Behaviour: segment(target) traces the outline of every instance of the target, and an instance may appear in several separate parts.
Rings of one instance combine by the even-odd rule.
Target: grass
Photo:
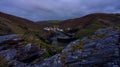
[[[91,36],[91,39],[94,39],[105,38],[107,37],[106,34],[103,34],[99,35],[95,35]]]
[[[99,22],[93,22],[93,23],[89,25],[84,28],[84,27],[79,28],[79,30],[76,34],[77,39],[78,38],[81,38],[85,36],[91,35],[92,34],[96,31],[101,28],[106,28],[107,26],[107,24],[103,24]]]
[[[62,51],[62,47],[57,46],[53,46],[45,43],[41,41],[33,39],[29,39],[22,42],[23,46],[24,45],[31,43],[35,44],[39,44],[38,45],[41,49],[45,49],[47,53],[43,56],[45,57],[50,57],[56,54],[56,53],[60,53]],[[52,51],[55,50],[56,50],[56,52]]]
[[[63,21],[64,20],[49,20],[46,22],[50,23],[57,24]]]
[[[8,62],[3,59],[4,58],[0,56],[0,67],[9,67]]]
[[[72,48],[72,52],[73,52],[78,49],[81,50],[85,49],[84,48],[81,44],[77,44],[71,47]]]
[[[96,30],[90,29],[81,29],[76,33],[76,37],[81,39],[82,37],[93,34]]]
[[[30,39],[23,41],[22,44],[25,45],[30,43],[38,45],[37,47],[40,47],[40,49],[45,51],[45,52],[42,56],[37,59],[38,60],[33,63],[36,64],[36,63],[41,61],[45,59],[46,58],[52,57],[53,56],[58,53],[61,53],[63,48],[58,46],[53,46],[49,44],[47,44],[41,41],[33,39]],[[55,50],[55,51],[54,52],[54,50]]]

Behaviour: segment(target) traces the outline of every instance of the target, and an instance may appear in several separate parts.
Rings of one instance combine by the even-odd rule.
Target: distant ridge
[[[108,21],[116,23],[119,23],[120,19],[120,14],[113,14],[99,13],[93,13],[95,14],[90,14],[82,17],[80,18],[71,19],[63,21],[61,24],[62,27],[64,28],[71,27],[75,27],[81,25],[88,25],[93,22],[97,21],[99,19],[107,20]]]

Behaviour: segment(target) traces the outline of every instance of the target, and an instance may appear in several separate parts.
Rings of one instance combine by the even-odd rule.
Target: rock
[[[17,51],[14,49],[7,49],[9,50],[5,50],[0,52],[0,56],[2,56],[5,60],[9,61],[14,59],[16,55]]]
[[[31,50],[32,46],[32,44],[26,44],[28,45],[24,46],[24,48],[23,48],[25,52],[29,52]]]
[[[119,32],[112,30],[112,31],[108,29],[100,29],[102,30],[98,30],[97,33],[96,31],[94,35],[96,36],[97,34],[97,36],[103,34],[107,35],[107,36],[103,38],[93,39],[95,40],[89,39],[86,37],[81,40],[83,41],[87,40],[89,42],[83,45],[84,48],[81,52],[80,48],[79,50],[77,49],[73,52],[69,52],[71,51],[71,47],[77,45],[75,44],[79,44],[81,41],[79,40],[72,42],[69,44],[68,45],[66,48],[64,48],[62,52],[65,54],[66,62],[68,66],[77,67],[81,66],[86,67],[94,67],[92,66],[96,65],[101,67],[101,65],[104,66],[103,64],[108,64],[108,60],[109,61],[117,60],[120,55],[119,54],[119,49],[118,45],[115,44],[117,43],[119,39],[118,35],[119,37]],[[113,64],[109,66],[106,67],[109,67],[119,66],[118,63],[119,62],[116,62],[117,64]],[[115,61],[113,62],[114,63],[115,63]]]
[[[27,64],[14,60],[12,62],[11,60],[8,64],[10,65],[8,66],[15,67],[30,67],[32,66]]]
[[[64,53],[71,51],[71,47],[81,42],[79,41],[81,40],[78,40],[74,41],[68,44],[62,51]]]
[[[18,36],[17,34],[10,34],[12,35],[8,35],[0,36],[0,43],[7,40],[11,39]]]
[[[2,50],[4,47],[5,46],[0,46],[0,50]]]
[[[62,64],[60,54],[58,54],[50,58],[45,59],[41,62],[37,64],[35,64],[35,67],[62,67]]]
[[[51,57],[43,59],[43,60],[37,58],[41,58],[47,51],[43,49],[39,48],[39,46],[35,44],[28,44],[23,47],[20,48],[16,50],[15,49],[11,49],[5,50],[0,52],[0,57],[1,55],[4,59],[9,61],[9,65],[11,65],[11,67],[15,66],[16,67],[68,67],[66,66],[75,67],[95,67],[93,66],[102,67],[119,67],[120,65],[120,47],[119,36],[119,32],[112,29],[100,29],[92,35],[88,37],[84,37],[84,38],[80,40],[80,39],[77,40],[69,43],[62,51],[60,54],[57,54]],[[16,55],[16,51],[17,52],[17,59],[18,60],[14,59]],[[56,52],[56,49],[52,49],[53,52]],[[94,36],[96,38],[91,38]],[[100,36],[103,35],[102,37]],[[81,48],[82,46],[82,50]],[[1,48],[2,50],[2,47]]]

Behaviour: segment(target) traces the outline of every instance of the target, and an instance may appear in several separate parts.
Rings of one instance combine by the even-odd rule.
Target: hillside
[[[15,33],[20,34],[26,34],[26,32],[28,36],[28,34],[32,35],[36,36],[36,35],[45,40],[46,38],[47,40],[50,35],[51,37],[51,32],[45,31],[44,28],[49,27],[57,27],[61,28],[66,32],[72,32],[74,31],[76,39],[77,38],[82,38],[84,36],[89,35],[96,31],[97,29],[102,28],[108,27],[111,26],[116,27],[120,27],[120,14],[112,14],[96,13],[87,15],[80,18],[71,19],[63,21],[61,20],[56,20],[40,21],[35,23],[31,21],[25,19],[10,15],[3,13],[0,12],[0,35],[9,34]],[[54,33],[53,31],[52,33]]]
[[[0,35],[13,34],[22,34],[23,36],[24,37],[28,39],[32,37],[39,38],[43,40],[44,38],[44,41],[47,37],[48,33],[45,31],[43,29],[42,25],[39,25],[31,21],[27,20],[23,18],[18,17],[11,15],[0,12]]]
[[[51,27],[55,25],[59,25],[63,20],[49,20],[45,21],[41,21],[35,22],[43,28],[46,27]]]
[[[8,31],[12,32],[17,33],[22,33],[26,31],[26,30],[31,31],[38,31],[40,29],[36,24],[31,21],[21,18],[7,14],[3,13],[0,12],[0,24],[1,26],[0,27],[1,31],[5,31],[6,30],[3,30],[8,28]],[[7,31],[6,31],[6,32],[7,32]]]
[[[108,26],[116,27],[120,27],[120,14],[108,14],[100,13],[96,13],[94,14],[90,14],[80,18],[66,20],[61,23],[60,24],[61,28],[65,29],[65,31],[68,27],[69,28],[72,30],[76,30],[77,29],[76,33],[76,37],[80,38],[87,35],[91,34],[97,30],[97,29],[101,28],[110,27]]]
[[[61,25],[64,29],[65,28],[71,27],[69,28],[74,27],[85,26],[89,26],[89,24],[92,24],[97,22],[101,24],[102,23],[108,23],[106,22],[116,24],[120,22],[120,14],[111,14],[97,13],[93,13],[95,14],[91,14],[81,17],[82,18],[78,18],[66,20],[61,23]]]

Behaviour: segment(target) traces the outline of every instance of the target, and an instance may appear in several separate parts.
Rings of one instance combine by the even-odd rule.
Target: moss
[[[42,48],[46,49],[46,50],[50,55],[54,55],[56,53],[52,50],[55,49],[56,49],[57,53],[60,53],[62,50],[62,48],[57,46],[52,46],[47,44],[43,42],[39,42],[39,43],[42,47]]]
[[[26,31],[25,33],[20,36],[22,38],[28,40],[32,40],[36,39],[41,40],[45,42],[48,42],[47,38],[49,34],[47,35],[46,33],[42,32],[42,33],[39,31]],[[41,34],[42,34],[42,35],[41,36]]]
[[[68,65],[67,67],[74,67],[69,65]]]
[[[82,45],[78,44],[71,47],[72,48],[72,52],[73,52],[78,49],[83,50],[84,48]]]
[[[47,53],[46,52],[45,57],[49,57],[55,55],[56,53],[60,53],[62,51],[62,47],[57,46],[53,46],[45,43],[41,41],[33,39],[32,40],[30,39],[31,40],[26,40],[21,43],[24,45],[25,45],[29,43],[37,44],[41,49],[45,49]],[[56,51],[57,52],[54,51],[55,49]]]
[[[107,37],[106,34],[103,34],[99,35],[94,35],[89,38],[94,39],[105,38]]]
[[[3,34],[0,34],[0,36],[3,36]]]
[[[6,62],[0,55],[0,67],[9,67],[7,60]]]
[[[88,26],[88,30],[89,28],[92,29],[96,29],[103,28],[107,26],[106,24],[103,24],[99,22],[94,22],[96,23],[92,23],[92,24]]]
[[[96,30],[90,29],[82,29],[78,31],[76,35],[77,38],[81,38],[85,36],[93,34]]]
[[[98,22],[92,22],[92,24],[88,25],[84,27],[84,26],[80,28],[79,29],[79,30],[76,34],[77,39],[78,38],[83,38],[81,37],[87,36],[92,34],[96,31],[101,28],[105,28],[109,26],[108,25],[104,23]]]
[[[62,64],[62,67],[67,67],[66,62],[67,62],[66,57],[64,53],[61,53],[60,56],[60,60]]]

